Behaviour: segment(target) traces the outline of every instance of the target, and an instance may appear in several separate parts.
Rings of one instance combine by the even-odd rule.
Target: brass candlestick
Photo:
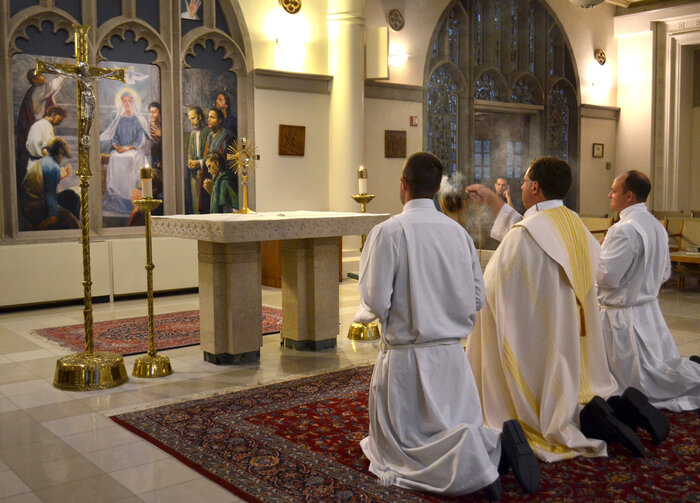
[[[134,377],[151,378],[168,376],[173,373],[168,356],[157,355],[155,345],[153,303],[153,272],[154,266],[152,259],[151,218],[151,212],[161,204],[162,200],[148,197],[134,201],[134,205],[145,213],[146,253],[147,289],[148,319],[148,333],[149,349],[147,354],[135,360],[132,374]]]
[[[366,213],[366,206],[369,202],[375,198],[375,195],[371,194],[358,194],[351,196],[356,202],[360,203],[360,209],[361,213]],[[364,246],[366,240],[366,236],[364,233],[362,236],[362,242],[360,250],[361,252]]]
[[[380,330],[377,323],[372,322],[367,324],[363,323],[352,323],[348,332],[348,338],[352,340],[375,340],[380,338]],[[366,213],[366,205],[376,196],[372,194],[357,194],[352,196],[353,199],[360,204],[360,209],[361,213]],[[360,250],[363,250],[366,239],[366,235],[362,234],[362,244]]]
[[[259,160],[259,156],[255,152],[255,147],[245,138],[240,138],[228,147],[226,159],[229,166],[235,173],[241,177],[241,183],[242,193],[238,211],[235,213],[244,214],[256,213],[248,207],[248,180],[249,170],[255,169],[257,160]]]
[[[81,233],[83,268],[85,352],[58,358],[54,378],[54,386],[61,389],[76,391],[86,391],[110,388],[123,384],[128,378],[122,356],[114,353],[104,352],[94,352],[94,337],[92,312],[90,259],[88,190],[91,173],[89,161],[90,133],[95,103],[95,84],[99,78],[109,78],[125,82],[125,70],[94,67],[88,66],[88,32],[91,27],[74,24],[75,36],[75,65],[68,64],[48,63],[36,60],[35,74],[46,73],[59,74],[76,80],[78,131],[78,169],[77,174],[80,180],[81,196]]]

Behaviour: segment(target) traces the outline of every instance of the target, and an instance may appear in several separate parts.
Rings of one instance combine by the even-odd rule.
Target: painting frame
[[[385,158],[406,158],[406,130],[385,130]]]
[[[592,157],[595,158],[603,158],[604,156],[604,144],[600,143],[593,143],[592,146]]]

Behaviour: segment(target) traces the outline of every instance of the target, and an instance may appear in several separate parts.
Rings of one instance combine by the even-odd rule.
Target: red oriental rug
[[[368,461],[362,453],[358,443],[368,432],[367,393],[372,367],[362,367],[115,416],[114,421],[146,439],[248,502],[406,502],[483,501],[483,495],[477,494],[457,499],[440,498],[426,494],[379,485],[368,471]],[[634,458],[615,445],[611,446],[608,458],[582,458],[551,464],[541,463],[542,487],[537,495],[523,495],[512,473],[503,477],[504,502],[535,501],[549,502],[650,501],[700,502],[700,413],[668,413],[672,432],[661,446],[653,446],[648,436],[641,434],[649,455],[645,458]]]
[[[141,316],[94,323],[94,351],[110,351],[124,356],[148,352],[148,328],[146,316]],[[158,351],[200,344],[199,325],[199,310],[194,310],[154,315],[155,346]],[[34,333],[75,351],[80,352],[85,350],[83,324],[34,330]],[[266,335],[279,332],[282,321],[282,310],[262,305],[262,334]]]

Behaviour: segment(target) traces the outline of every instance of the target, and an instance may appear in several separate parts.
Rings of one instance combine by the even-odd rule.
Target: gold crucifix
[[[84,171],[87,177],[91,176],[88,156],[90,145],[89,135],[94,115],[95,103],[94,85],[98,79],[106,78],[125,81],[125,68],[113,69],[94,67],[89,66],[87,62],[88,56],[88,32],[91,26],[83,26],[74,24],[75,36],[75,54],[76,64],[54,64],[36,60],[35,74],[48,73],[60,74],[66,77],[75,79],[77,83],[78,139],[79,160],[78,177]]]
[[[128,380],[122,356],[107,352],[94,352],[94,339],[91,290],[88,190],[91,173],[89,157],[90,141],[89,135],[94,115],[95,101],[95,84],[98,79],[106,78],[125,81],[125,70],[93,67],[88,65],[88,36],[89,26],[73,24],[76,65],[48,63],[36,60],[35,74],[46,73],[59,74],[76,80],[78,121],[78,175],[80,179],[81,195],[81,217],[83,268],[85,352],[60,358],[57,363],[53,386],[63,389],[83,391],[108,388],[120,385]]]

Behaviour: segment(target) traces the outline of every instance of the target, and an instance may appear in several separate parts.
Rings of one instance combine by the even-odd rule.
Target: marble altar
[[[335,347],[339,328],[338,266],[339,243],[338,236],[366,234],[375,225],[388,218],[389,214],[303,211],[283,211],[243,214],[178,215],[152,217],[152,231],[155,236],[169,236],[198,240],[198,260],[200,308],[200,343],[205,360],[216,364],[229,363],[237,364],[258,361],[262,342],[261,324],[262,310],[261,261],[260,245],[261,241],[280,240],[282,249],[282,343],[287,347],[302,350],[317,350]]]

